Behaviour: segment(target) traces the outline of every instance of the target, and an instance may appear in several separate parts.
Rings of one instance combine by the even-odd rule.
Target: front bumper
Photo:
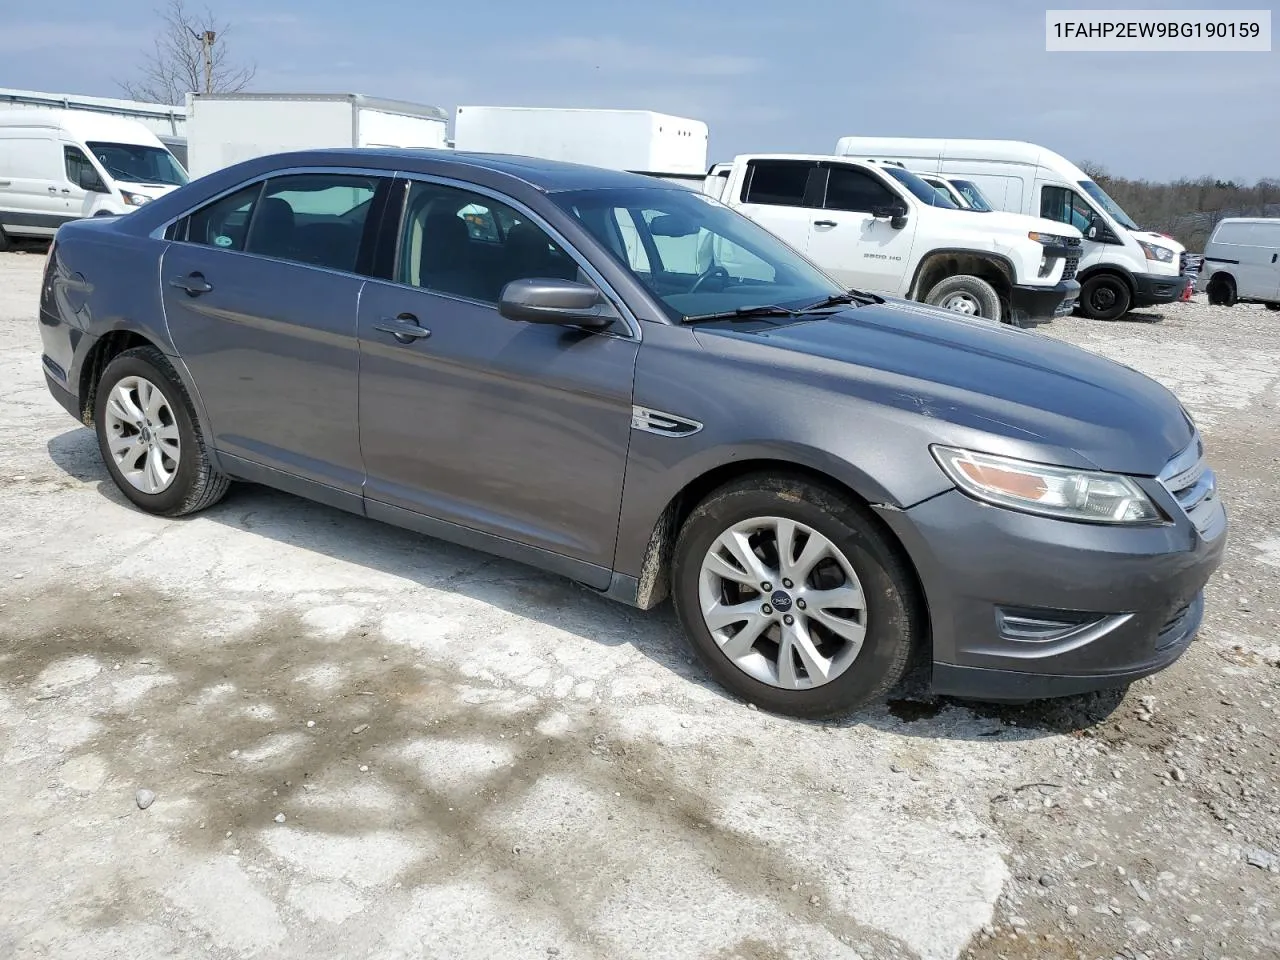
[[[954,489],[906,511],[883,510],[880,515],[894,529],[916,565],[930,614],[933,648],[933,685],[936,692],[977,699],[1022,700],[1074,694],[1121,685],[1169,666],[1188,648],[1203,618],[1203,588],[1221,560],[1226,540],[1226,519],[1219,499],[1198,508],[1198,519],[1209,534],[1203,536],[1171,497],[1158,497],[1163,509],[1176,520],[1161,526],[1116,528],[1059,521],[984,505]]]
[[[1040,324],[1066,315],[1071,312],[1079,295],[1080,285],[1075,279],[1062,281],[1053,286],[1014,285],[1010,296],[1011,320],[1017,326]]]
[[[1180,299],[1186,289],[1188,278],[1184,275],[1173,275],[1134,273],[1132,277],[1134,285],[1133,307],[1144,307],[1173,302]]]

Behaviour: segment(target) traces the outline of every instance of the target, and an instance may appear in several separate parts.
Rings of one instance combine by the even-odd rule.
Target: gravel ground
[[[1177,305],[1111,325],[1067,318],[1043,331],[1128,363],[1173,387],[1200,421],[1232,515],[1232,543],[1200,639],[1175,667],[1124,692],[1010,708],[935,700],[910,683],[887,704],[827,726],[771,717],[726,698],[690,661],[669,610],[642,615],[553,577],[266,490],[240,486],[219,507],[185,521],[156,520],[128,507],[107,478],[92,437],[50,400],[40,375],[35,309],[42,255],[0,254],[0,833],[8,846],[0,882],[0,957],[115,957],[622,958],[921,958],[1276,957],[1280,951],[1280,512],[1273,484],[1280,461],[1280,317],[1259,309]]]

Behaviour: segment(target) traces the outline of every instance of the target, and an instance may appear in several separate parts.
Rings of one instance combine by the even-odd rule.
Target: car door
[[[721,198],[736,208],[739,212],[760,224],[802,254],[808,250],[812,228],[812,211],[811,184],[820,167],[817,161],[794,159],[759,159],[748,161],[738,198]]]
[[[917,224],[913,216],[902,229],[895,229],[888,218],[877,217],[872,214],[902,200],[901,196],[875,174],[858,166],[833,162],[823,164],[826,180],[819,211],[814,212],[814,228],[808,249],[809,258],[846,286],[896,295],[905,292],[908,265]]]
[[[364,481],[357,420],[359,353],[356,324],[358,302],[372,248],[365,232],[373,232],[391,180],[364,173],[306,172],[283,175],[248,185],[215,200],[174,224],[162,262],[161,288],[169,332],[201,395],[213,440],[232,474],[252,479],[286,476],[308,482],[307,495],[348,507],[353,496],[358,507]]]
[[[63,142],[63,147],[65,182],[58,185],[68,216],[75,218],[90,218],[104,207],[104,202],[110,195],[101,173],[78,144]]]
[[[638,345],[635,332],[621,320],[604,332],[507,320],[495,307],[506,281],[534,277],[590,280],[582,265],[527,209],[484,192],[413,179],[405,190],[403,224],[391,216],[396,254],[389,281],[370,280],[360,301],[360,434],[366,472],[367,515],[469,542],[468,530],[488,536],[477,546],[536,562],[602,588],[609,583],[632,416],[632,384]]]

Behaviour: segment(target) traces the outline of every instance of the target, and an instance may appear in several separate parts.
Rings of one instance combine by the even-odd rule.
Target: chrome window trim
[[[624,337],[616,332],[594,331],[600,335],[642,341],[642,326],[625,301],[583,254],[579,251],[554,227],[542,216],[521,202],[497,190],[478,184],[446,176],[400,171],[395,176],[407,183],[418,182],[433,183],[478,194],[499,202],[521,213],[551,237],[587,275],[611,303],[628,329],[630,336]],[[394,279],[368,278],[372,281],[386,283],[403,288],[496,309],[497,305],[491,302],[462,297],[424,287],[416,287]],[[396,257],[398,268],[400,236],[405,224],[403,218],[407,210],[407,204],[401,209],[401,220],[396,231],[397,252]]]
[[[152,239],[165,240],[165,234],[172,225],[207,206],[248,187],[278,177],[300,174],[334,174],[382,177],[390,180],[398,176],[395,170],[364,168],[325,166],[298,166],[278,169],[238,182],[233,186],[207,198],[165,221],[152,230],[148,235]],[[248,254],[244,251],[224,251],[256,256],[263,256],[259,254]],[[176,240],[167,242],[180,243],[190,243]],[[208,246],[204,244],[190,244],[194,246]],[[277,260],[278,258],[262,257]]]

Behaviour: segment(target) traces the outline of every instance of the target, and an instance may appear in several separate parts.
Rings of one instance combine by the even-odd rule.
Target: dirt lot
[[[35,309],[42,255],[0,254],[0,828],[6,847],[0,883],[0,956],[22,958],[217,957],[520,958],[863,958],[1276,957],[1280,951],[1280,453],[1280,314],[1182,304],[1110,325],[1069,318],[1046,331],[1144,370],[1175,389],[1200,421],[1232,515],[1232,544],[1200,639],[1176,667],[1121,693],[1010,709],[935,701],[911,685],[887,705],[827,726],[770,717],[727,698],[689,660],[669,610],[642,615],[555,578],[266,490],[240,486],[217,508],[185,521],[156,520],[128,507],[106,477],[93,436],[54,404],[41,381]]]

